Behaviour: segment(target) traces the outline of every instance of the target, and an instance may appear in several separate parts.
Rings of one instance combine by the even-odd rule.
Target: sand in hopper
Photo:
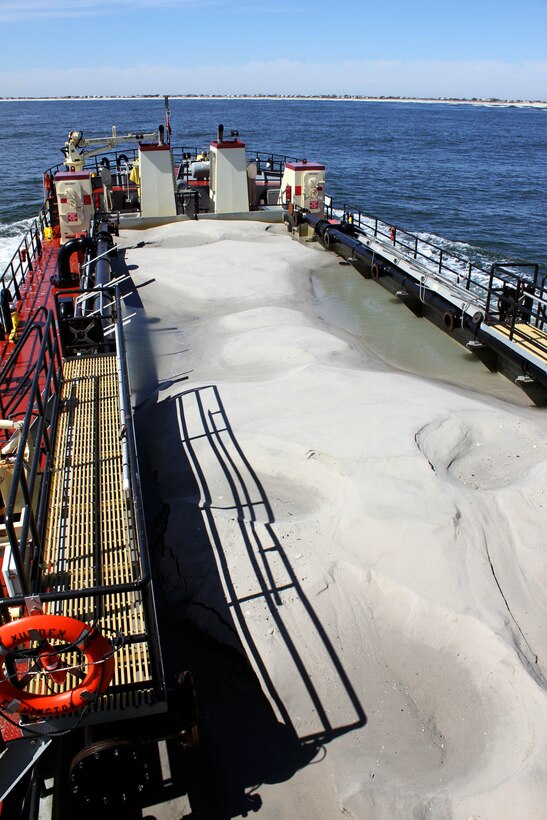
[[[311,273],[333,261],[318,247],[291,242],[279,226],[199,221],[148,230],[138,236],[150,245],[126,253],[137,284],[155,276],[155,283],[140,290],[142,302],[128,330],[139,414],[160,435],[150,439],[148,458],[157,474],[160,496],[170,510],[162,569],[164,590],[185,615],[223,641],[242,644],[278,716],[303,742],[323,746],[323,755],[288,782],[261,787],[264,817],[312,816],[330,818],[342,812],[356,818],[431,817],[541,818],[547,804],[546,624],[544,525],[547,478],[545,411],[513,405],[393,370],[352,337],[316,318]],[[194,538],[185,528],[189,511],[200,515],[206,537]],[[210,550],[217,570],[211,574]]]

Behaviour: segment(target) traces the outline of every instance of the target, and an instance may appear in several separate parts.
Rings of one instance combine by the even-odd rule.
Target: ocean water
[[[486,265],[503,260],[538,262],[544,275],[547,271],[547,225],[545,193],[547,189],[547,110],[528,107],[317,100],[170,100],[174,145],[206,146],[215,136],[218,123],[223,123],[226,131],[237,129],[250,150],[272,151],[324,162],[327,167],[327,189],[340,208],[345,201],[396,225],[443,244],[445,248]],[[62,159],[60,151],[69,130],[80,129],[87,137],[108,135],[115,124],[119,133],[156,129],[164,119],[163,100],[81,100],[0,102],[0,270],[5,267],[42,200],[41,172]]]

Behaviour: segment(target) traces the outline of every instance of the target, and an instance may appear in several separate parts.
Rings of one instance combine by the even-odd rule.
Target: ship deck
[[[6,440],[18,434],[17,452],[3,459],[4,478],[9,475],[0,521],[0,547],[2,563],[3,593],[0,603],[11,618],[39,609],[46,615],[70,617],[94,627],[111,642],[115,673],[105,692],[78,715],[61,719],[92,723],[163,712],[167,709],[147,546],[129,398],[119,295],[112,289],[111,322],[117,331],[81,356],[61,356],[62,340],[79,333],[78,318],[56,316],[46,306],[22,319],[10,357],[2,369],[2,397],[4,417],[21,421],[18,431],[4,430]],[[87,666],[82,652],[62,647],[62,664],[70,671],[63,682],[56,681],[37,664],[32,669],[19,660],[17,674],[24,677],[29,693],[53,697],[77,686]],[[36,287],[48,289],[46,258],[36,279]],[[19,735],[16,725],[0,721],[3,735]],[[31,280],[27,275],[24,282],[26,294]]]

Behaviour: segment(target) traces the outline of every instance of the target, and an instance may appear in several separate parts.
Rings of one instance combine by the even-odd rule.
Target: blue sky
[[[222,94],[255,93],[486,97],[547,100],[547,0],[457,0],[453,2],[352,0],[346,2],[266,0],[105,0],[0,0],[0,96],[91,94],[188,93]]]

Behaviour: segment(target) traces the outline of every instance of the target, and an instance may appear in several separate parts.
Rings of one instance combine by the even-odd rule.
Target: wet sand
[[[142,454],[155,484],[150,533],[159,579],[160,613],[168,613],[167,663],[194,662],[202,714],[203,747],[189,764],[190,802],[195,816],[224,818],[255,812],[263,818],[331,817],[541,818],[547,801],[546,623],[544,525],[547,479],[545,411],[529,407],[511,386],[480,393],[480,377],[424,375],[408,372],[379,335],[336,320],[324,290],[334,258],[314,245],[291,242],[281,226],[200,221],[141,231],[145,246],[125,253],[135,284],[156,280],[128,298],[130,366]],[[357,278],[351,291],[366,294],[369,284]],[[416,320],[445,345],[443,333]],[[120,245],[131,244],[135,234],[121,234]]]

